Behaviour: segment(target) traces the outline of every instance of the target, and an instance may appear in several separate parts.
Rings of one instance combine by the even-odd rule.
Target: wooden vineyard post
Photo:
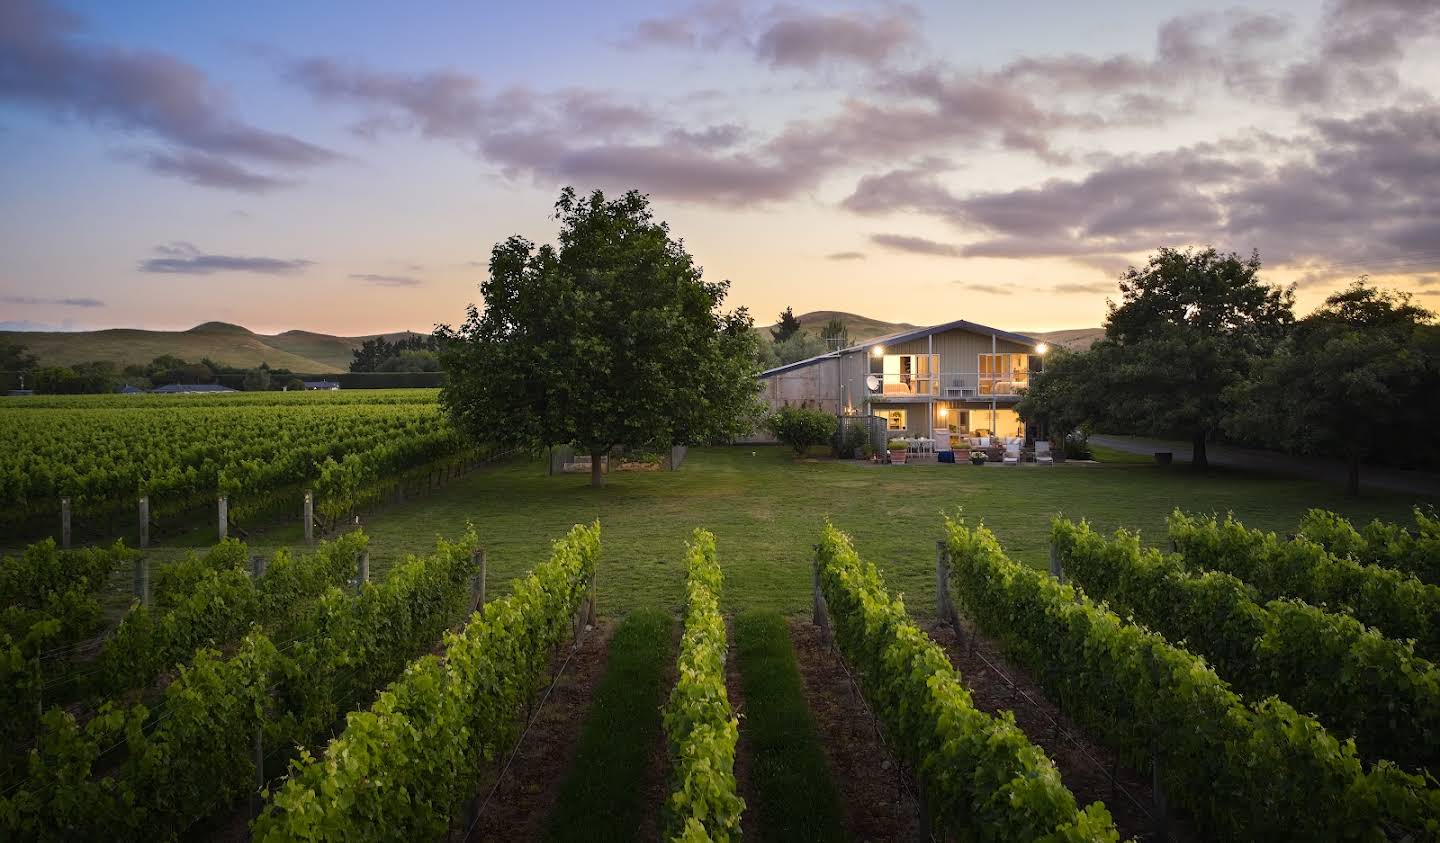
[[[370,578],[369,554],[368,549],[361,551],[358,555],[357,587],[356,588],[357,594],[363,592],[364,584],[368,582]]]
[[[473,550],[471,559],[473,571],[471,581],[472,604],[477,611],[483,611],[486,600],[487,578],[487,553],[484,547]]]
[[[1065,581],[1062,564],[1056,547],[1052,541],[1049,546],[1049,553],[1050,573],[1059,582],[1064,583]]]
[[[217,497],[217,511],[218,533],[219,540],[224,541],[228,535],[228,498],[225,494]]]
[[[71,499],[68,497],[61,497],[61,519],[62,549],[68,549],[71,547]]]
[[[936,566],[937,612],[940,620],[950,626],[961,644],[965,644],[965,634],[959,622],[958,614],[952,601],[949,586],[949,563],[948,548],[943,540],[936,540]]]
[[[587,610],[585,622],[591,626],[595,626],[597,621],[596,610],[597,588],[596,584],[597,572],[592,569],[587,600]]]
[[[304,491],[303,510],[302,514],[304,530],[304,539],[307,544],[313,544],[314,538],[314,502],[313,491],[308,489]]]
[[[264,801],[262,795],[267,783],[264,767],[263,723],[257,723],[254,730],[252,751],[255,768],[255,789],[251,798],[251,818],[258,817],[263,809]]]
[[[257,581],[266,574],[267,566],[267,560],[263,555],[257,554],[251,556],[251,572],[252,580]]]
[[[1157,839],[1167,842],[1170,838],[1168,811],[1168,801],[1164,793],[1161,780],[1161,767],[1157,749],[1152,736],[1151,756],[1152,778],[1152,792],[1154,812],[1154,825]],[[1146,659],[1152,679],[1158,692],[1161,680],[1159,665],[1153,648],[1145,650]]]
[[[139,600],[142,607],[149,607],[151,603],[149,565],[149,561],[146,557],[142,556],[136,560],[134,567],[134,594]]]
[[[149,501],[148,496],[141,496],[138,502],[139,542],[139,547],[143,549],[149,547]]]
[[[816,554],[812,562],[812,597],[813,607],[812,620],[813,624],[820,628],[822,639],[826,644],[830,643],[830,632],[821,584],[819,547],[815,546]]]

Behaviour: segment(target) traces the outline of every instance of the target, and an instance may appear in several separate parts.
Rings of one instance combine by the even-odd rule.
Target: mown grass
[[[1163,544],[1165,516],[1176,506],[1196,512],[1234,512],[1249,525],[1283,532],[1292,530],[1306,509],[1318,505],[1357,518],[1407,518],[1415,497],[1381,493],[1348,500],[1333,483],[1218,468],[1198,473],[1186,465],[1064,463],[1056,466],[878,465],[848,461],[795,461],[787,448],[741,446],[695,449],[677,472],[621,472],[609,475],[604,489],[591,489],[585,475],[547,476],[544,462],[521,461],[470,475],[436,492],[366,517],[374,577],[406,553],[428,553],[437,534],[456,535],[472,520],[489,550],[491,594],[503,594],[507,580],[528,571],[572,524],[601,519],[602,557],[598,573],[599,610],[617,614],[641,607],[660,607],[678,613],[683,601],[683,544],[695,527],[705,527],[717,535],[727,582],[721,605],[729,613],[761,608],[801,614],[809,607],[811,549],[826,517],[853,536],[861,553],[884,568],[888,580],[914,611],[932,611],[935,543],[941,536],[941,514],[959,510],[994,529],[1013,557],[1038,567],[1047,564],[1048,524],[1053,514],[1087,519],[1100,531],[1137,528],[1150,543]]]
[[[1157,465],[1152,454],[1139,454],[1101,445],[1091,444],[1089,446],[1093,459],[1102,463],[1115,464],[1142,464]]]
[[[430,553],[436,535],[456,536],[473,520],[489,552],[489,594],[503,596],[511,578],[524,574],[549,553],[549,543],[577,523],[602,520],[602,553],[598,579],[600,612],[620,614],[644,606],[679,612],[683,602],[683,544],[697,525],[718,536],[727,581],[721,607],[728,613],[761,608],[797,614],[808,609],[812,548],[825,517],[852,535],[862,555],[877,562],[914,612],[932,611],[935,543],[941,536],[941,514],[958,510],[993,529],[1014,559],[1041,567],[1047,564],[1048,523],[1053,514],[1088,519],[1097,530],[1138,529],[1149,543],[1163,544],[1165,518],[1174,507],[1203,513],[1232,511],[1248,525],[1289,533],[1308,507],[1325,507],[1362,521],[1377,517],[1408,520],[1416,497],[1392,493],[1346,498],[1335,483],[1217,467],[1199,473],[1187,465],[1066,463],[1054,466],[882,465],[823,459],[795,460],[789,450],[771,445],[695,449],[678,472],[616,472],[602,489],[590,489],[587,475],[547,476],[545,462],[521,460],[468,475],[439,490],[365,516],[362,524],[371,537],[371,575],[378,578],[407,553]],[[288,528],[257,536],[257,548],[292,545],[297,534]],[[157,562],[182,551],[162,547],[149,553]]]
[[[675,620],[665,612],[653,609],[632,611],[622,621],[611,639],[606,669],[587,714],[576,758],[566,776],[557,805],[549,821],[548,840],[603,841],[633,839],[643,816],[657,807],[645,801],[651,754],[661,738],[661,713],[667,669],[674,656],[672,643]]]
[[[747,807],[756,813],[755,822],[765,840],[835,841],[847,839],[842,827],[839,796],[806,700],[794,650],[784,617],[777,611],[751,611],[736,616],[733,622],[733,651],[737,660],[745,702],[744,718],[741,723],[741,739],[749,744],[751,785],[757,804]]]

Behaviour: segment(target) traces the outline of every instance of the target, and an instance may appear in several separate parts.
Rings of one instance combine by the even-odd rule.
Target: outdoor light
[[[1035,346],[1035,350],[1038,355],[1044,355],[1048,352],[1049,348],[1048,343],[1041,342]]]
[[[942,406],[939,410],[939,416],[944,419],[948,414],[948,408]]]
[[[879,357],[883,355],[884,349],[882,345],[877,345],[873,347],[872,352],[873,356]]]

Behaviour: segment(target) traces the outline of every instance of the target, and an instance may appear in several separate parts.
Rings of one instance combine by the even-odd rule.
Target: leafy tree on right
[[[1371,288],[1362,279],[1328,298],[1322,307],[1298,323],[1279,349],[1259,366],[1252,380],[1238,385],[1226,396],[1235,408],[1224,421],[1227,434],[1305,454],[1344,454],[1347,464],[1346,493],[1358,496],[1361,461],[1387,446],[1409,452],[1416,461],[1434,446],[1435,393],[1440,387],[1440,334],[1429,322],[1435,314],[1413,304],[1408,294]]]

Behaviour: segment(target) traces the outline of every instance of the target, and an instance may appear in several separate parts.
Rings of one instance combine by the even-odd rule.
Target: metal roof
[[[152,393],[224,393],[237,392],[237,390],[218,384],[169,384],[153,389]]]
[[[980,334],[992,335],[998,338],[1022,344],[1034,345],[1038,342],[1035,338],[963,320],[956,320],[951,322],[920,328],[915,328],[871,339],[848,347],[760,372],[759,378],[764,378],[808,366],[823,360],[861,351],[880,345],[885,345],[905,342],[952,330],[960,329]]]

